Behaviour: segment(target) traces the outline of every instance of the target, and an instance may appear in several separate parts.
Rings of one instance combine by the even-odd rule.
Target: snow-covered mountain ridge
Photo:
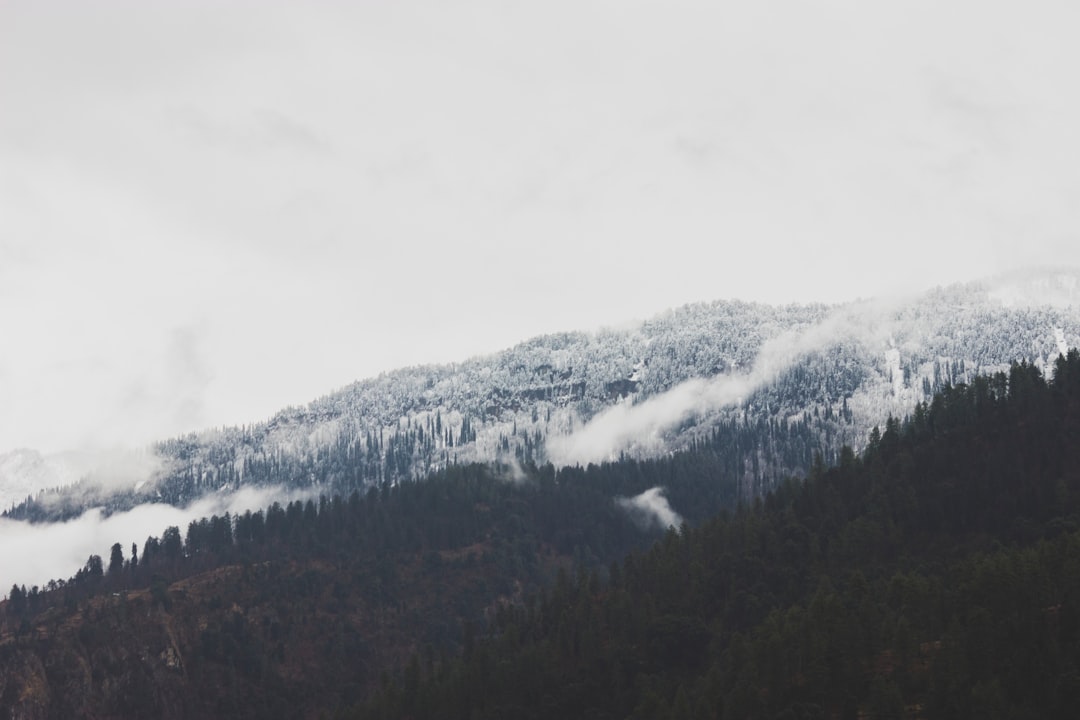
[[[914,298],[862,301],[838,305],[769,305],[732,301],[686,305],[625,329],[537,336],[503,352],[450,365],[406,368],[354,383],[304,406],[285,409],[264,423],[197,433],[161,443],[156,450],[165,463],[155,482],[118,494],[89,482],[46,496],[14,513],[26,517],[66,515],[92,504],[127,506],[152,497],[183,504],[207,492],[249,483],[279,483],[348,491],[375,483],[417,478],[445,464],[478,461],[574,463],[669,452],[718,435],[731,436],[732,470],[749,491],[757,492],[782,475],[802,472],[817,451],[829,459],[843,444],[862,445],[869,429],[891,415],[903,416],[940,386],[1006,368],[1014,361],[1029,361],[1048,371],[1063,348],[1080,345],[1080,273],[1050,270],[937,289]]]

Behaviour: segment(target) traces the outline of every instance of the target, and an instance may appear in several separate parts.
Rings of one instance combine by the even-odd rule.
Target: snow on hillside
[[[840,306],[806,305],[771,306],[733,301],[693,304],[668,311],[636,325],[592,333],[569,332],[533,338],[502,352],[449,365],[406,368],[352,384],[301,407],[288,408],[262,424],[203,432],[161,443],[157,449],[167,470],[139,493],[179,504],[225,486],[274,483],[348,491],[375,482],[409,480],[451,463],[499,460],[585,462],[673,451],[725,431],[738,440],[749,487],[762,487],[781,475],[801,472],[814,451],[830,456],[844,443],[860,448],[870,428],[891,416],[902,416],[941,386],[1007,368],[1013,361],[1028,361],[1046,369],[1064,348],[1080,346],[1080,306],[1077,302],[1077,274],[1054,271],[937,289],[914,299],[855,302]],[[89,499],[65,500],[69,513],[87,502],[106,502],[107,493],[98,492]],[[577,454],[562,452],[568,447],[585,448]],[[125,503],[140,502],[138,492]]]

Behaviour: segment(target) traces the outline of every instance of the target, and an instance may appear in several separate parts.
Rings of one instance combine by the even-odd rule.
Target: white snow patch
[[[904,391],[904,382],[903,373],[900,363],[900,351],[895,348],[891,348],[885,352],[886,364],[891,378],[893,398],[900,399]]]
[[[1053,328],[1057,346],[1061,355],[1067,355],[1068,351],[1068,347],[1063,329],[1056,327]]]

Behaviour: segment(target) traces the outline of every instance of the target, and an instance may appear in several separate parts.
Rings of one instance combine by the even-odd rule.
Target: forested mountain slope
[[[941,387],[1026,360],[1048,371],[1056,354],[1080,343],[1080,274],[1054,271],[936,290],[914,299],[858,302],[840,306],[774,306],[727,301],[685,306],[626,329],[542,336],[498,354],[451,365],[409,368],[361,381],[302,407],[286,409],[266,423],[203,432],[163,442],[156,449],[163,468],[153,480],[126,491],[94,477],[60,492],[49,492],[10,511],[11,517],[38,520],[68,518],[94,505],[121,510],[152,499],[182,505],[206,493],[250,483],[283,485],[346,493],[381,482],[414,479],[453,464],[502,461],[569,464],[663,455],[734,427],[785,425],[831,461],[844,443],[860,448],[869,429],[891,415],[902,416]],[[798,448],[771,453],[762,440],[729,438],[743,494],[759,494],[787,475],[805,473],[813,454]],[[667,413],[651,418],[657,404]]]
[[[724,433],[670,457],[581,468],[458,466],[416,483],[384,484],[360,494],[192,523],[149,540],[136,555],[117,545],[108,561],[93,556],[73,579],[41,589],[13,588],[0,609],[0,712],[26,718],[105,717],[389,717],[444,718],[525,717],[1070,717],[1080,689],[1080,353],[1056,360],[1052,381],[1028,363],[942,391],[903,422],[892,420],[872,434],[862,456],[843,449],[834,468],[816,464],[805,482],[791,481],[735,510],[739,482],[725,479]],[[690,524],[664,533],[656,491],[660,486]]]
[[[294,502],[236,516],[213,517],[170,529],[135,549],[114,545],[110,558],[92,556],[74,577],[39,588],[12,587],[0,609],[0,713],[29,718],[107,717],[314,717],[360,700],[416,653],[428,663],[458,654],[473,632],[484,632],[497,605],[521,601],[552,582],[561,567],[601,568],[662,536],[666,494],[688,521],[699,522],[735,502],[736,485],[724,481],[726,451],[722,444],[705,443],[671,457],[580,468],[463,465],[447,468],[422,481],[380,485],[348,497]]]
[[[1080,695],[1080,356],[1074,351],[1057,362],[1052,383],[1030,364],[942,391],[904,423],[890,422],[883,433],[875,432],[862,457],[844,452],[837,467],[816,469],[804,483],[788,482],[758,503],[683,532],[670,531],[653,549],[613,567],[608,582],[586,573],[560,577],[553,589],[527,603],[504,606],[491,633],[456,663],[427,674],[406,673],[376,701],[341,716],[352,718],[545,718],[550,717],[635,718],[1074,718]]]

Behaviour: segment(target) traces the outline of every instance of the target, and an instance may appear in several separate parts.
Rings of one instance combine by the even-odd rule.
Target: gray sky
[[[777,2],[418,0],[338,2],[0,0],[0,452],[25,445],[45,451],[141,443],[204,426],[252,421],[384,369],[493,351],[537,333],[618,323],[690,301],[730,297],[776,302],[847,299],[970,279],[1020,262],[1080,264],[1080,107],[1074,69],[1080,66],[1080,6],[1066,2]]]

